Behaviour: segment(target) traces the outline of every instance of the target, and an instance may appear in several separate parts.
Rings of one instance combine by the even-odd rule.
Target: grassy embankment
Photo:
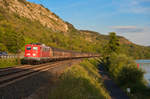
[[[77,65],[70,67],[64,72],[60,78],[61,78],[57,86],[50,92],[49,99],[110,99],[110,97],[108,93],[104,87],[103,82],[101,79],[101,77],[98,72],[98,62],[96,60],[92,59],[88,60],[86,60]]]
[[[0,59],[0,68],[3,68],[10,67],[18,65],[17,60],[18,59],[13,58],[15,59]]]

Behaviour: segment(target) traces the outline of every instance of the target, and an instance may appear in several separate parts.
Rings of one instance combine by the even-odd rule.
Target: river
[[[145,75],[144,76],[145,78],[148,82],[148,86],[150,86],[150,60],[136,60],[136,63],[139,64],[139,67],[146,71]]]

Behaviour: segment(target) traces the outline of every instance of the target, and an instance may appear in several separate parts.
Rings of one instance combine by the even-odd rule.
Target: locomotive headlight
[[[36,56],[36,54],[33,54],[33,56]]]
[[[30,56],[32,54],[28,53],[26,55]]]

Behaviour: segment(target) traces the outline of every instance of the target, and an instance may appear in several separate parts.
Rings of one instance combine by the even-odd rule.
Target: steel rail
[[[20,68],[28,66],[31,66],[29,65],[20,65],[22,66],[17,66],[4,68],[0,68],[0,72],[7,71],[8,70]]]
[[[30,69],[26,71],[21,71],[23,72],[16,73],[9,75],[4,76],[0,78],[0,88],[3,87],[4,87],[13,83],[15,83],[15,82],[26,78],[39,73],[45,71],[49,70],[50,69],[56,68],[58,64],[59,64],[63,61],[51,64],[47,64],[40,66],[42,65],[38,66],[34,66],[35,68]]]
[[[3,76],[10,75],[11,74],[20,72],[25,71],[29,69],[31,69],[42,65],[46,66],[44,65],[49,65],[51,63],[45,63],[47,64],[36,65],[32,66],[34,65],[28,65],[18,66],[14,68],[12,66],[12,68],[1,71],[0,72],[0,77]]]

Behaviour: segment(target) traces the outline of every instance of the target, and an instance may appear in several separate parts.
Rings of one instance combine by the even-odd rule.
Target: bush
[[[7,49],[5,45],[1,43],[0,44],[0,51],[7,51]]]
[[[18,59],[0,59],[0,68],[3,68],[10,67],[18,65],[17,60]]]
[[[119,84],[122,86],[125,86],[127,89],[127,87],[131,88],[131,91],[133,88],[133,91],[136,91],[138,86],[138,88],[141,87],[142,89],[144,79],[143,81],[143,78],[144,72],[142,70],[135,67],[131,67],[127,66],[129,67],[123,67],[121,71],[120,72],[119,76],[118,77]]]
[[[145,85],[144,80],[144,71],[141,70],[143,69],[137,68],[137,66],[135,62],[132,58],[128,57],[127,56],[123,54],[118,54],[114,53],[112,54],[108,57],[108,58],[106,62],[108,65],[107,67],[110,75],[120,86],[126,89],[127,88],[132,88],[130,89],[134,91],[134,92],[138,90],[140,88],[138,87],[144,88]]]
[[[79,65],[75,65],[66,70],[61,77],[60,83],[59,84],[55,89],[51,91],[49,99],[110,99],[110,97],[108,93],[105,89],[102,83],[103,82],[98,79],[102,79],[101,78],[95,65],[91,64],[94,62],[95,64],[94,60],[86,60]]]
[[[123,67],[134,66],[136,66],[136,64],[133,60],[132,58],[128,57],[127,56],[123,54],[119,54],[113,53],[108,59],[108,63],[109,61],[108,66],[109,71],[114,78],[117,79]]]

